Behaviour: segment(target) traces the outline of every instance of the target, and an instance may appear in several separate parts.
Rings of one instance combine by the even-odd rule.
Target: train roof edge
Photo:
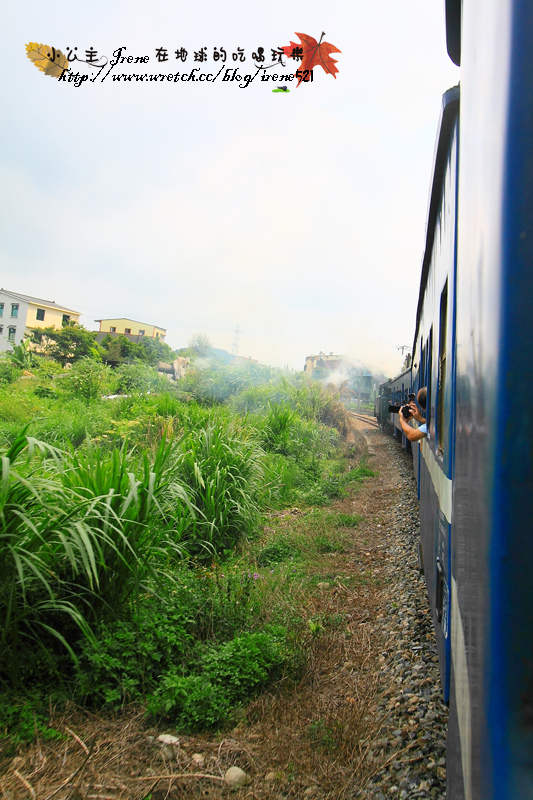
[[[442,107],[434,156],[430,195],[428,206],[425,247],[422,263],[419,296],[417,308],[416,321],[412,352],[414,353],[417,339],[421,312],[432,253],[435,230],[435,225],[442,192],[442,185],[451,135],[459,112],[460,94],[460,87],[457,85],[447,90],[442,97]]]
[[[446,0],[445,5],[446,29],[446,35],[447,51],[450,58],[457,66],[460,66],[461,60],[461,28],[462,6],[462,0]]]

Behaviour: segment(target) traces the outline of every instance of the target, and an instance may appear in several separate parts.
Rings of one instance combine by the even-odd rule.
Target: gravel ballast
[[[367,429],[363,431],[369,447],[369,463],[379,464],[381,478],[386,481],[392,467],[397,490],[378,512],[383,520],[375,525],[382,541],[376,545],[383,551],[385,557],[382,569],[390,588],[391,601],[373,626],[375,634],[379,631],[387,643],[379,657],[381,664],[379,678],[382,695],[376,711],[384,720],[381,738],[374,743],[374,752],[382,758],[383,754],[388,756],[386,764],[372,777],[366,787],[355,792],[353,796],[377,800],[389,798],[428,798],[444,800],[446,792],[445,752],[448,710],[443,702],[435,638],[424,578],[420,573],[418,557],[419,527],[418,500],[411,459],[394,439],[386,437],[378,430]]]

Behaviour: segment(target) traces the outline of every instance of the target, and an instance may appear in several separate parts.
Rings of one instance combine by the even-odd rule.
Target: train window
[[[441,295],[440,308],[439,347],[438,375],[437,398],[437,444],[439,453],[442,455],[444,447],[444,418],[446,371],[446,349],[447,327],[447,305],[448,283],[447,280]]]

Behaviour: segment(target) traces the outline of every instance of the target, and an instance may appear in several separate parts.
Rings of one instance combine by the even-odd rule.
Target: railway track
[[[377,420],[373,417],[372,417],[354,412],[349,412],[351,416],[359,420],[359,421],[364,422],[371,426],[375,428],[379,428]]]

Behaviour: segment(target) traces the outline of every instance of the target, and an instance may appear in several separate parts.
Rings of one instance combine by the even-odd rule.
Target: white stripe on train
[[[471,775],[471,703],[464,633],[458,601],[457,584],[452,574],[451,581],[451,648],[455,682],[455,697],[461,747],[461,755],[465,800],[472,800]],[[450,524],[452,519],[452,481],[445,476],[425,438],[420,443],[420,449],[437,495],[440,508]]]

